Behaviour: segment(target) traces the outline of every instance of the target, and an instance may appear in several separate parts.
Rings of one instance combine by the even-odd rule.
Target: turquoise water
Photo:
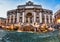
[[[12,31],[14,32],[10,31],[12,32],[4,31],[5,30],[1,31],[0,30],[1,35],[0,33],[1,37],[0,38],[3,38],[1,39],[0,40],[0,42],[60,42],[60,35],[59,31],[50,32],[44,33],[36,33],[24,32],[20,32]]]

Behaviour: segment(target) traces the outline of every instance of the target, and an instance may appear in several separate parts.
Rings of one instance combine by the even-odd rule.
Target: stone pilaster
[[[48,15],[48,19],[49,23],[51,23],[50,19],[50,15]]]
[[[11,23],[11,14],[9,18],[9,23]]]
[[[52,24],[53,22],[53,15],[52,17]]]
[[[19,21],[20,17],[19,19],[20,13],[17,13],[17,23],[19,23]]]
[[[36,12],[33,12],[34,16],[34,24],[36,21]]]
[[[15,23],[15,15],[13,15],[13,23]]]
[[[6,26],[8,23],[8,19],[6,19]]]
[[[47,16],[48,15],[44,14],[44,19],[45,17],[44,21],[45,19],[45,23],[47,23]]]
[[[33,20],[33,16],[32,19],[32,24],[34,21]]]

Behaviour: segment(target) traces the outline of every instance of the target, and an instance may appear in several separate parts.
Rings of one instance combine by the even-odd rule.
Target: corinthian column
[[[53,15],[52,17],[52,24],[53,22]]]
[[[33,20],[35,24],[36,20],[36,14],[37,13],[33,12],[34,16],[34,20]]]
[[[17,13],[17,23],[19,23],[19,19],[20,13]]]
[[[22,21],[24,24],[24,11],[22,17]]]
[[[6,20],[6,26],[8,23],[8,17]]]
[[[48,19],[49,23],[51,23],[50,20],[50,15],[48,15],[48,16],[49,21]]]
[[[9,23],[11,23],[11,14],[9,18]]]
[[[45,19],[45,23],[47,23],[47,18],[45,13],[44,15]]]
[[[42,23],[42,13],[40,11],[39,15],[40,23]]]
[[[13,23],[15,23],[15,15],[13,15]]]

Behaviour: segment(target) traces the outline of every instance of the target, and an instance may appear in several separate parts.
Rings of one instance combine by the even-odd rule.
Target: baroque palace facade
[[[20,23],[22,25],[29,23],[32,24],[36,23],[41,24],[45,23],[49,24],[53,23],[53,14],[52,10],[44,9],[43,9],[41,5],[37,5],[30,1],[29,1],[24,5],[19,5],[18,4],[17,9],[11,10],[8,11],[7,14],[6,24],[16,24]]]

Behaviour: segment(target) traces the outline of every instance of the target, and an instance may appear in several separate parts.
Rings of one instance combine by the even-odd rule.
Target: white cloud
[[[29,1],[34,1],[32,0],[26,0]]]
[[[25,4],[25,1],[27,2],[28,1],[34,1],[32,0],[27,0],[23,1],[24,0],[18,0],[17,2],[14,0],[15,1],[7,0],[0,0],[0,17],[2,17],[6,18],[7,16],[7,11],[9,10],[16,9],[18,5],[23,4]]]
[[[57,4],[54,8],[53,12],[54,10],[54,13],[60,9],[60,4]]]
[[[60,9],[60,4],[59,4],[57,5],[56,5],[55,9],[58,9],[56,10]]]
[[[14,6],[16,5],[11,4],[7,1],[3,1],[1,0],[0,3],[1,3],[0,6],[0,17],[2,17],[6,18],[7,16],[7,11],[13,9],[17,8]]]
[[[18,0],[17,2],[14,0],[15,1],[11,1],[7,0],[9,1],[5,0],[0,0],[0,17],[7,17],[7,11],[10,10],[16,9],[18,5],[24,4],[29,1],[31,1],[35,4],[43,5],[42,6],[42,7],[47,9],[51,9],[55,12],[54,13],[58,10],[60,9],[60,4],[58,4],[54,7],[51,8],[50,6],[45,6],[47,5],[42,2],[37,2],[34,0]],[[39,0],[37,0],[37,1],[38,1]],[[54,9],[53,10],[53,8],[54,8]]]

